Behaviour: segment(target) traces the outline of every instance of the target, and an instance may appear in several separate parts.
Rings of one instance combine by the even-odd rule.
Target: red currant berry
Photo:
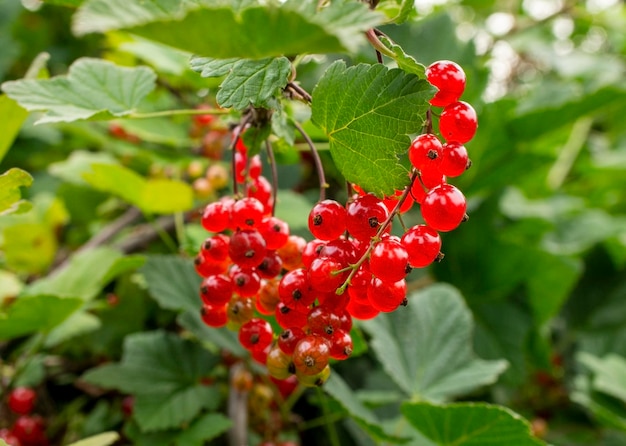
[[[451,177],[457,177],[466,171],[470,164],[468,154],[466,148],[461,144],[457,142],[449,142],[444,145],[440,167],[441,174]]]
[[[372,319],[378,315],[381,312],[375,308],[370,304],[368,298],[366,303],[362,300],[351,299],[348,303],[346,309],[353,318],[360,320],[368,320]]]
[[[315,301],[315,296],[309,282],[307,271],[303,269],[298,269],[289,272],[283,276],[279,284],[278,291],[280,299],[286,306],[295,310],[304,311]]]
[[[440,117],[439,128],[442,136],[448,142],[454,141],[462,144],[471,140],[475,134],[477,129],[477,116],[475,111],[471,105],[465,102],[461,101],[450,104],[445,107]]]
[[[203,243],[200,251],[203,256],[207,259],[217,262],[223,261],[228,258],[228,252],[229,236],[222,234],[217,234],[213,236],[206,239]]]
[[[435,168],[439,165],[442,153],[442,145],[438,138],[433,134],[420,134],[412,142],[408,152],[409,160],[414,167],[419,170],[425,170]]]
[[[288,224],[276,217],[271,216],[263,220],[259,228],[259,230],[265,239],[267,248],[269,250],[275,250],[280,248],[286,244],[289,238],[290,232]]]
[[[338,360],[344,360],[348,358],[352,353],[353,349],[353,342],[349,332],[341,329],[335,330],[330,339],[331,342],[330,353],[331,358]]]
[[[297,327],[292,327],[287,329],[286,329],[279,335],[277,343],[278,347],[285,353],[288,355],[292,355],[298,342],[306,336],[305,332],[301,328]]]
[[[245,268],[252,268],[256,267],[262,262],[265,257],[266,251],[266,244],[264,239],[258,231],[254,230],[239,230],[231,236],[229,244],[229,256],[234,263]]]
[[[374,276],[368,288],[367,295],[371,306],[381,312],[391,312],[398,308],[406,299],[406,281],[403,279],[394,283],[386,283]]]
[[[228,258],[221,261],[215,261],[211,259],[206,257],[200,252],[194,259],[194,266],[198,274],[202,277],[207,277],[211,275],[221,274],[225,272],[229,266],[230,262]]]
[[[429,265],[438,257],[441,247],[441,239],[437,231],[425,225],[417,225],[410,228],[402,237],[401,241],[405,248],[408,254],[408,262],[411,267],[416,268],[422,268]]]
[[[302,263],[304,267],[309,268],[313,260],[320,257],[320,253],[324,246],[327,242],[318,239],[314,239],[306,244],[302,253]]]
[[[256,349],[264,349],[271,344],[273,337],[273,333],[271,325],[265,320],[258,318],[254,318],[240,326],[238,337],[240,342],[243,347],[249,350]]]
[[[266,365],[268,355],[270,351],[271,346],[269,345],[263,349],[259,348],[255,348],[251,350],[250,351],[252,358],[258,363],[262,365]]]
[[[246,192],[248,197],[255,198],[260,201],[264,205],[265,213],[270,213],[272,208],[272,187],[269,181],[263,176],[260,176],[256,179],[255,179],[249,184]]]
[[[343,265],[335,259],[328,257],[315,258],[308,270],[308,278],[311,287],[317,291],[326,292],[334,292],[340,287],[347,277],[348,271],[342,271]]]
[[[403,194],[403,191],[396,190],[393,196],[385,197],[383,201],[389,212],[392,212],[395,208],[398,202]],[[410,195],[406,197],[406,198],[402,204],[399,209],[399,213],[403,214],[409,211],[413,205],[414,201]]]
[[[261,287],[255,301],[257,311],[262,314],[267,315],[273,315],[277,305],[280,301],[278,293],[278,282],[275,280],[262,280]]]
[[[238,325],[244,324],[253,318],[254,314],[254,305],[252,299],[249,298],[233,297],[226,306],[226,310],[228,321]]]
[[[338,238],[346,229],[346,208],[334,200],[323,200],[315,205],[309,214],[308,223],[309,229],[313,236],[321,240],[329,241]]]
[[[443,60],[432,63],[426,70],[426,75],[428,82],[439,89],[439,90],[430,101],[431,104],[438,107],[443,107],[458,100],[463,93],[465,88],[466,78],[464,71],[459,65],[451,61],[446,60]]]
[[[347,229],[351,236],[360,240],[368,240],[378,232],[380,225],[388,218],[388,211],[383,202],[372,194],[361,196],[348,203],[346,223]]]
[[[256,271],[261,278],[270,279],[275,277],[279,275],[282,270],[283,263],[276,251],[267,251],[265,257],[262,261],[260,265],[256,269]]]
[[[420,172],[420,179],[416,181],[421,181],[422,185],[428,190],[440,185],[446,183],[446,178],[439,170],[435,169],[427,170]],[[422,200],[422,203],[425,196],[424,193]]]
[[[249,177],[254,180],[254,179],[258,179],[261,174],[262,170],[262,163],[260,155],[259,156],[258,154],[253,156],[250,160],[249,165]]]
[[[234,163],[235,172],[234,173],[237,183],[244,183],[246,178],[246,171],[248,159],[246,153],[244,153],[237,151],[234,155],[235,158]]]
[[[276,307],[275,312],[275,318],[278,324],[284,329],[292,327],[304,327],[307,322],[307,313],[289,308],[289,307],[282,302],[279,302]],[[304,310],[308,312],[308,307]]]
[[[22,444],[19,438],[12,433],[9,429],[3,428],[1,429],[0,430],[0,439],[4,440],[5,443],[9,446],[22,446]]]
[[[258,199],[249,197],[244,197],[234,203],[231,213],[232,217],[232,226],[243,229],[251,229],[259,226],[263,218],[265,211],[263,204]]]
[[[226,305],[215,305],[203,304],[201,311],[201,317],[203,321],[207,326],[217,328],[222,327],[226,325],[228,321],[228,316],[226,310]]]
[[[303,267],[302,260],[302,254],[306,246],[306,241],[303,237],[295,235],[290,235],[286,244],[277,250],[277,252],[283,263],[283,268],[289,271]]]
[[[313,335],[309,335],[304,338],[296,345],[292,358],[297,371],[305,375],[315,375],[321,372],[328,364],[330,353],[330,348],[329,343],[324,337]]]
[[[232,282],[230,278],[223,275],[212,275],[203,279],[200,288],[200,296],[205,304],[214,305],[225,305],[231,298],[234,290]]]
[[[298,385],[298,381],[295,375],[293,375],[285,379],[277,379],[270,376],[270,379],[276,386],[283,399],[287,398],[294,392]]]
[[[12,432],[14,436],[18,438],[22,444],[31,445],[43,445],[48,443],[45,434],[45,425],[43,419],[39,416],[21,415],[23,416],[18,417],[13,426]]]
[[[311,309],[308,315],[307,324],[311,333],[325,337],[330,338],[336,329],[338,329],[341,325],[341,321],[340,317],[325,306],[321,305]]]
[[[405,277],[407,273],[408,259],[408,254],[404,246],[399,242],[392,239],[383,239],[375,245],[371,253],[369,261],[370,272],[384,282],[391,283],[397,282]]]
[[[32,412],[36,399],[36,392],[32,388],[26,387],[17,387],[10,392],[8,400],[8,406],[13,412],[19,415],[27,415]]]
[[[461,191],[454,186],[449,184],[443,184],[432,189],[428,192],[421,206],[422,215],[427,225],[438,231],[445,232],[450,231],[458,227],[465,217],[466,205],[466,201],[464,196]]]
[[[231,280],[233,291],[242,297],[253,297],[258,293],[261,284],[259,275],[251,269],[243,269],[235,264],[228,273]]]
[[[207,205],[204,210],[201,221],[202,226],[209,232],[221,232],[229,227],[230,223],[231,204],[227,201],[217,201],[219,202],[214,202]]]
[[[330,241],[323,245],[319,251],[318,258],[330,258],[335,260],[345,267],[357,261],[359,257],[354,244],[352,241],[340,238]]]
[[[270,376],[276,379],[283,380],[288,378],[295,373],[295,367],[292,361],[291,355],[286,353],[277,346],[273,346],[269,350],[266,361],[266,366]]]

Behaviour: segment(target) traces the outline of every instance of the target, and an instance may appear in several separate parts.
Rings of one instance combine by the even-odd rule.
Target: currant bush
[[[303,385],[321,385],[330,374],[329,361],[348,359],[353,351],[351,332],[353,318],[367,320],[407,304],[407,276],[413,268],[423,268],[443,258],[440,233],[455,230],[467,217],[465,196],[447,180],[461,175],[471,165],[465,145],[473,136],[477,127],[476,113],[470,105],[460,100],[465,87],[465,74],[459,65],[450,61],[438,61],[427,68],[427,80],[439,90],[430,102],[432,107],[444,107],[439,116],[433,109],[428,113],[424,132],[413,139],[406,152],[411,164],[410,185],[383,198],[367,192],[357,184],[351,184],[353,192],[345,204],[331,199],[321,199],[308,214],[308,227],[312,236],[311,241],[291,234],[287,223],[274,216],[274,191],[270,182],[262,174],[262,163],[259,155],[250,156],[237,128],[232,133],[233,164],[235,195],[206,205],[200,222],[209,233],[195,259],[196,270],[203,278],[200,288],[202,320],[210,327],[227,326],[238,331],[239,340],[253,359],[266,366],[270,377],[277,381],[295,379]],[[419,206],[423,222],[418,221],[407,228],[401,236],[391,235],[392,224],[396,217],[409,211],[414,205]],[[439,136],[433,131],[438,118]]]

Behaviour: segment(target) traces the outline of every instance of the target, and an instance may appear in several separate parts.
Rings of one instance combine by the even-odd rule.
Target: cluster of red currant
[[[36,393],[32,388],[26,387],[18,387],[9,392],[7,404],[10,410],[17,416],[11,428],[4,428],[0,429],[0,438],[10,446],[44,446],[48,444],[48,440],[45,434],[45,424],[43,418],[38,415],[32,415],[36,400]]]
[[[302,237],[290,236],[287,224],[272,215],[272,186],[262,175],[259,155],[248,157],[244,144],[235,143],[234,166],[236,183],[247,185],[245,197],[236,200],[228,197],[208,205],[201,220],[205,229],[215,234],[205,240],[195,261],[196,269],[203,279],[199,293],[203,302],[202,317],[207,326],[218,327],[230,324],[238,330],[240,342],[256,360],[266,366],[271,377],[277,380],[293,379],[294,374],[301,384],[320,385],[329,377],[329,359],[344,360],[351,355],[353,347],[351,336],[352,318],[371,319],[381,312],[389,312],[406,303],[406,275],[414,268],[423,268],[442,257],[440,232],[452,231],[467,217],[465,197],[456,187],[447,183],[447,177],[459,176],[470,164],[464,144],[472,138],[477,128],[476,114],[469,104],[459,101],[465,87],[465,74],[456,63],[440,60],[427,68],[427,79],[440,90],[431,101],[431,106],[444,107],[439,119],[439,130],[446,142],[442,144],[432,132],[432,112],[430,112],[426,131],[413,140],[408,152],[413,168],[410,186],[382,200],[353,184],[356,193],[345,206],[334,200],[322,200],[310,212],[308,225],[315,239],[307,243]],[[419,203],[424,222],[405,229],[401,237],[391,235],[391,222],[396,215],[408,211],[415,202]],[[272,316],[282,331],[275,336],[270,320]]]

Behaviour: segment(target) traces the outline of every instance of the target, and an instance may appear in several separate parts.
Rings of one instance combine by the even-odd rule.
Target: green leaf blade
[[[404,188],[408,183],[408,169],[400,163],[400,156],[405,155],[410,144],[409,134],[418,133],[423,126],[424,118],[433,89],[427,82],[397,69],[388,69],[381,65],[368,66],[363,64],[348,68],[340,60],[329,67],[313,92],[312,121],[329,136],[331,154],[338,168],[347,180],[358,184],[366,190],[379,195],[392,195],[395,190]]]
[[[21,199],[20,187],[27,187],[31,185],[33,180],[32,176],[26,171],[16,168],[12,168],[0,176],[0,215],[11,213],[17,211],[20,207],[20,203],[25,203]]]
[[[156,255],[150,256],[140,272],[144,275],[150,294],[163,308],[175,310],[184,310],[198,313],[201,306],[199,295],[201,279],[196,272],[191,261],[178,256]]]
[[[438,445],[443,446],[483,446],[487,444],[495,446],[536,446],[545,445],[544,442],[532,436],[529,423],[517,414],[506,408],[498,406],[479,403],[459,403],[439,406],[423,402],[418,403],[404,403],[401,408],[403,414],[410,424]]]
[[[76,120],[93,118],[106,119],[129,115],[143,98],[155,88],[156,74],[148,67],[125,68],[100,59],[80,58],[71,65],[67,75],[46,79],[9,81],[2,84],[2,88],[5,93],[28,111],[42,111],[46,113],[35,123],[71,122]]]
[[[480,386],[492,384],[507,367],[506,360],[487,361],[477,358],[471,350],[473,325],[471,313],[456,290],[448,285],[435,285],[419,293],[408,296],[409,307],[363,322],[363,327],[372,337],[371,346],[381,361],[386,372],[407,395],[432,401],[444,401],[452,397],[462,395]]]

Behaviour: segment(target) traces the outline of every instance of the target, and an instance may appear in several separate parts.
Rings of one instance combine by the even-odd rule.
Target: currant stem
[[[376,50],[385,55],[391,58],[395,59],[396,55],[380,41],[375,30],[370,28],[365,34],[368,40]]]
[[[310,103],[312,102],[312,96],[306,90],[296,83],[292,81],[288,82],[287,87],[299,95],[305,102]]]
[[[381,236],[396,215],[409,194],[414,182],[418,176],[417,170],[414,170],[411,177],[410,184],[406,186],[398,201],[384,222],[380,226],[374,237],[373,236],[367,249],[355,264],[351,265],[352,270],[342,285],[336,290],[336,294],[340,295],[344,293],[347,287],[359,268],[369,256],[375,245],[379,241]]]
[[[238,185],[236,176],[235,147],[247,125],[248,125],[252,118],[252,114],[253,113],[249,112],[244,115],[239,124],[235,129],[233,134],[233,138],[230,146],[231,154],[231,161],[233,184],[233,195],[237,196],[238,192]]]
[[[320,193],[319,196],[319,201],[323,201],[325,198],[325,190],[328,186],[328,183],[326,181],[323,166],[319,154],[312,140],[299,123],[294,121],[294,125],[301,134],[307,143],[310,149],[315,165],[318,176]]]
[[[265,141],[267,155],[268,155],[272,176],[272,208],[271,215],[274,216],[275,212],[277,198],[278,184],[278,176],[277,167],[272,145],[269,140]]]

